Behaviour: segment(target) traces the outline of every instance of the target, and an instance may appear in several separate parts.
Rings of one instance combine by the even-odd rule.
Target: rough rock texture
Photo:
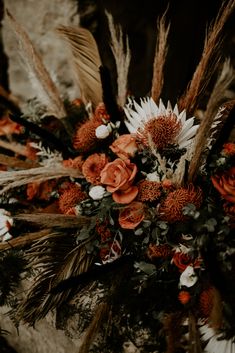
[[[76,97],[78,93],[74,88],[70,68],[68,62],[68,54],[64,49],[64,43],[55,32],[55,28],[59,25],[79,25],[79,18],[77,12],[77,0],[55,0],[51,1],[43,0],[39,1],[35,0],[4,0],[5,6],[24,27],[29,35],[35,46],[43,58],[44,63],[50,73],[56,82],[60,87],[60,91],[68,95],[72,98]],[[12,93],[22,101],[35,96],[35,92],[33,89],[21,59],[17,52],[17,42],[12,31],[5,20],[3,23],[3,42],[5,50],[9,58],[9,83]]]

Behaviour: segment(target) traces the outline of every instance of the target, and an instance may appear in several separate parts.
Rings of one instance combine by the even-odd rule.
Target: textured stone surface
[[[72,80],[72,76],[68,61],[68,54],[64,49],[64,43],[55,32],[55,28],[59,25],[79,25],[79,18],[77,12],[77,0],[55,0],[51,1],[43,0],[5,0],[5,6],[24,27],[29,35],[35,46],[43,58],[44,63],[50,73],[60,87],[60,91],[67,94],[72,98],[77,96]],[[29,98],[34,97],[36,92],[33,89],[21,59],[17,50],[17,42],[12,31],[5,20],[3,23],[3,40],[5,51],[9,58],[9,74],[10,88],[13,94],[23,101]]]

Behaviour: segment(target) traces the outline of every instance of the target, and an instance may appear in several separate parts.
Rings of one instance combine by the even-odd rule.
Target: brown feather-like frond
[[[55,116],[58,118],[64,118],[66,115],[66,111],[64,105],[57,88],[51,78],[46,68],[45,67],[39,54],[36,50],[28,35],[25,31],[23,27],[19,24],[9,11],[7,9],[6,14],[7,18],[10,25],[13,30],[20,45],[20,53],[24,62],[25,62],[27,71],[32,79],[32,83],[36,89],[37,98],[41,99],[43,104],[46,106],[50,114]]]
[[[200,98],[208,84],[212,75],[216,70],[220,61],[219,48],[222,42],[222,31],[226,22],[235,9],[235,0],[229,0],[227,3],[223,2],[221,9],[213,25],[209,30],[208,36],[207,36],[201,58],[199,63],[194,73],[193,77],[185,94],[180,100],[179,105],[181,109],[185,109],[189,114],[193,114],[198,104]]]
[[[0,243],[0,251],[14,248],[19,248],[24,247],[28,245],[31,245],[32,243],[49,234],[51,234],[51,230],[49,229],[44,229],[39,231],[30,233],[22,234],[20,236],[11,239],[6,242],[4,242]]]
[[[71,58],[73,70],[73,76],[77,84],[80,91],[81,97],[85,103],[91,102],[94,108],[102,101],[102,87],[99,70],[100,66],[102,65],[97,45],[95,40],[92,34],[87,29],[70,26],[59,26],[57,29],[58,32],[69,46],[72,54]]]
[[[6,192],[11,189],[34,182],[41,182],[46,180],[59,178],[64,176],[79,177],[80,173],[76,169],[72,168],[66,168],[61,164],[53,165],[49,166],[45,166],[34,168],[24,170],[8,171],[4,171],[0,172],[0,185],[2,188],[0,191],[0,196]]]
[[[82,227],[87,225],[88,226],[91,222],[91,217],[80,216],[68,215],[61,214],[47,213],[27,213],[23,214],[19,214],[13,217],[14,220],[23,221],[29,223],[33,223],[42,226],[50,228],[50,227],[55,228],[55,227],[60,228],[65,228],[69,229]]]
[[[56,286],[59,282],[87,271],[93,262],[93,255],[87,253],[85,247],[85,242],[84,242],[76,246],[76,236],[60,233],[51,233],[41,239],[32,245],[25,255],[29,263],[29,267],[33,270],[38,271],[38,275],[34,279],[34,281],[25,298],[18,308],[17,315],[19,320],[23,320],[23,322],[33,325],[35,321],[42,319],[49,311],[57,307],[58,308],[64,301],[68,299],[74,288],[65,290],[59,293],[51,293],[51,289]]]
[[[211,147],[211,137],[212,129],[217,129],[213,132],[217,134],[224,125],[230,113],[235,105],[235,100],[226,103],[219,107],[217,114],[209,116],[203,119],[198,130],[195,140],[192,154],[194,155],[191,160],[189,165],[188,176],[188,181],[192,181],[196,178],[197,174],[204,162]]]
[[[123,34],[122,30],[120,26],[116,28],[115,27],[112,15],[106,11],[106,15],[108,19],[109,28],[111,36],[111,41],[110,46],[115,59],[116,64],[117,76],[117,90],[118,88],[117,99],[118,103],[122,108],[126,102],[127,91],[128,87],[128,75],[131,56],[129,45],[128,38],[126,38],[125,43],[125,48],[124,45],[124,41]]]
[[[152,81],[151,96],[156,103],[160,98],[164,82],[164,71],[163,73],[167,53],[168,51],[168,47],[167,43],[170,26],[170,24],[166,25],[166,21],[165,14],[158,21],[157,26],[158,32],[156,45],[154,61],[153,66],[153,76]]]

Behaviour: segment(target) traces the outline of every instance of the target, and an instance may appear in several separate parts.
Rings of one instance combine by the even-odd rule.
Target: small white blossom
[[[196,275],[192,266],[187,266],[185,270],[183,272],[180,277],[180,287],[182,286],[191,287],[197,282],[198,278]]]
[[[146,177],[146,180],[150,181],[159,182],[160,182],[160,178],[158,173],[156,172],[151,172],[153,173],[148,173]]]
[[[99,185],[92,187],[89,192],[89,196],[94,200],[98,200],[102,199],[106,191],[104,187]]]
[[[98,139],[104,139],[108,137],[110,133],[110,129],[109,126],[103,124],[99,126],[96,129],[95,134]]]

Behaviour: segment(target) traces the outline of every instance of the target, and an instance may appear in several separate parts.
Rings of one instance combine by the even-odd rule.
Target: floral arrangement
[[[118,99],[113,98],[109,74],[102,65],[92,35],[84,29],[60,27],[59,32],[69,44],[72,51],[76,72],[80,79],[81,98],[70,101],[62,101],[27,35],[10,13],[8,18],[23,48],[23,55],[47,99],[43,106],[33,99],[28,106],[34,112],[19,114],[19,108],[8,98],[5,102],[12,112],[1,119],[2,138],[0,146],[8,151],[5,156],[0,155],[2,170],[0,176],[2,203],[0,222],[1,249],[5,253],[10,246],[16,251],[20,249],[19,255],[36,271],[35,280],[26,297],[15,305],[16,319],[32,324],[68,300],[74,291],[81,291],[98,280],[108,293],[101,297],[84,339],[80,352],[87,352],[97,332],[111,313],[124,325],[142,325],[148,330],[150,346],[145,351],[178,352],[202,352],[201,345],[208,343],[208,330],[204,334],[205,327],[212,327],[214,336],[223,331],[226,336],[225,344],[234,349],[234,345],[230,339],[234,334],[233,301],[228,289],[234,278],[235,170],[235,144],[231,135],[226,134],[234,113],[234,101],[225,101],[224,94],[232,82],[231,68],[227,61],[221,67],[217,58],[218,47],[214,47],[221,35],[223,25],[235,7],[234,1],[230,1],[221,11],[210,31],[201,60],[186,92],[174,106],[160,100],[164,62],[167,51],[167,37],[169,30],[164,17],[160,20],[151,95],[138,99],[126,95],[127,76],[130,57],[128,42],[124,51],[121,32],[116,33],[112,18],[108,15],[112,41],[112,48],[118,67]],[[218,76],[204,109],[200,107],[200,94],[210,79],[204,74],[212,61],[216,63],[214,69]],[[8,142],[9,133],[14,139],[13,144]],[[106,341],[106,351],[111,351]],[[115,329],[109,338],[115,336]]]

